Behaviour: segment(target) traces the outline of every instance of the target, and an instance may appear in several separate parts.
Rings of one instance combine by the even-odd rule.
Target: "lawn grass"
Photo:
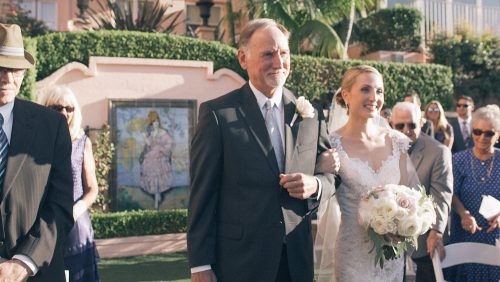
[[[190,281],[190,273],[187,258],[187,253],[183,252],[181,253],[173,253],[157,255],[138,256],[134,257],[107,259],[102,259],[98,266],[100,275],[101,281],[106,282],[113,282],[158,281]]]

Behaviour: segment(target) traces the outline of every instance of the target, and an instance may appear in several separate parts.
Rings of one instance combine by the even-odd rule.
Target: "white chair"
[[[478,263],[496,266],[500,266],[500,241],[496,240],[496,246],[480,243],[456,243],[445,246],[446,258],[442,261],[440,261],[439,256],[436,249],[433,259],[433,263],[436,280],[438,282],[445,282],[443,275],[442,269],[456,265],[467,263]]]

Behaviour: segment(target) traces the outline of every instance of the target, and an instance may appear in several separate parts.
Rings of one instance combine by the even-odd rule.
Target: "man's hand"
[[[7,260],[0,263],[0,282],[9,281],[19,281],[23,282],[26,281],[31,273],[31,270],[22,262],[18,260],[15,259],[11,260]]]
[[[318,162],[316,168],[316,172],[323,173],[329,173],[336,174],[339,172],[340,166],[340,161],[338,153],[335,149],[328,149],[322,153],[318,159]]]
[[[432,259],[433,257],[435,252],[433,251],[437,250],[440,260],[442,261],[445,257],[446,256],[443,244],[443,235],[439,232],[435,230],[431,230],[428,235],[427,240],[427,249],[429,254]]]
[[[217,280],[213,270],[210,269],[210,270],[201,271],[201,272],[192,273],[191,276],[191,281],[194,282],[216,282]]]
[[[280,174],[280,184],[283,188],[287,190],[290,196],[294,198],[301,199],[301,200],[310,198],[313,194],[317,193],[318,187],[318,182],[314,176],[308,175],[301,173],[294,173],[290,174]]]

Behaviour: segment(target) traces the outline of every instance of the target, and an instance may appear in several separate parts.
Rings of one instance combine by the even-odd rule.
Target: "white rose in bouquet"
[[[410,216],[403,219],[398,223],[398,234],[402,236],[408,237],[412,237],[420,235],[420,232],[422,224],[421,220],[417,216],[413,215],[415,216]]]

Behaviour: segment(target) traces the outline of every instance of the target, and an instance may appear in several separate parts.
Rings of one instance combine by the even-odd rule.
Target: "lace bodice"
[[[358,222],[358,209],[361,198],[371,187],[389,184],[399,184],[401,176],[399,164],[401,156],[409,147],[409,139],[398,131],[388,130],[391,143],[386,146],[392,146],[392,152],[382,163],[376,172],[365,160],[350,157],[343,147],[341,136],[334,132],[330,136],[332,147],[337,149],[340,159],[341,167],[339,172],[342,182],[336,193],[341,212],[341,222],[335,250],[335,270],[337,281],[403,281],[403,258],[386,262],[383,269],[374,266],[374,253],[370,253],[374,243],[368,238],[366,230]]]

